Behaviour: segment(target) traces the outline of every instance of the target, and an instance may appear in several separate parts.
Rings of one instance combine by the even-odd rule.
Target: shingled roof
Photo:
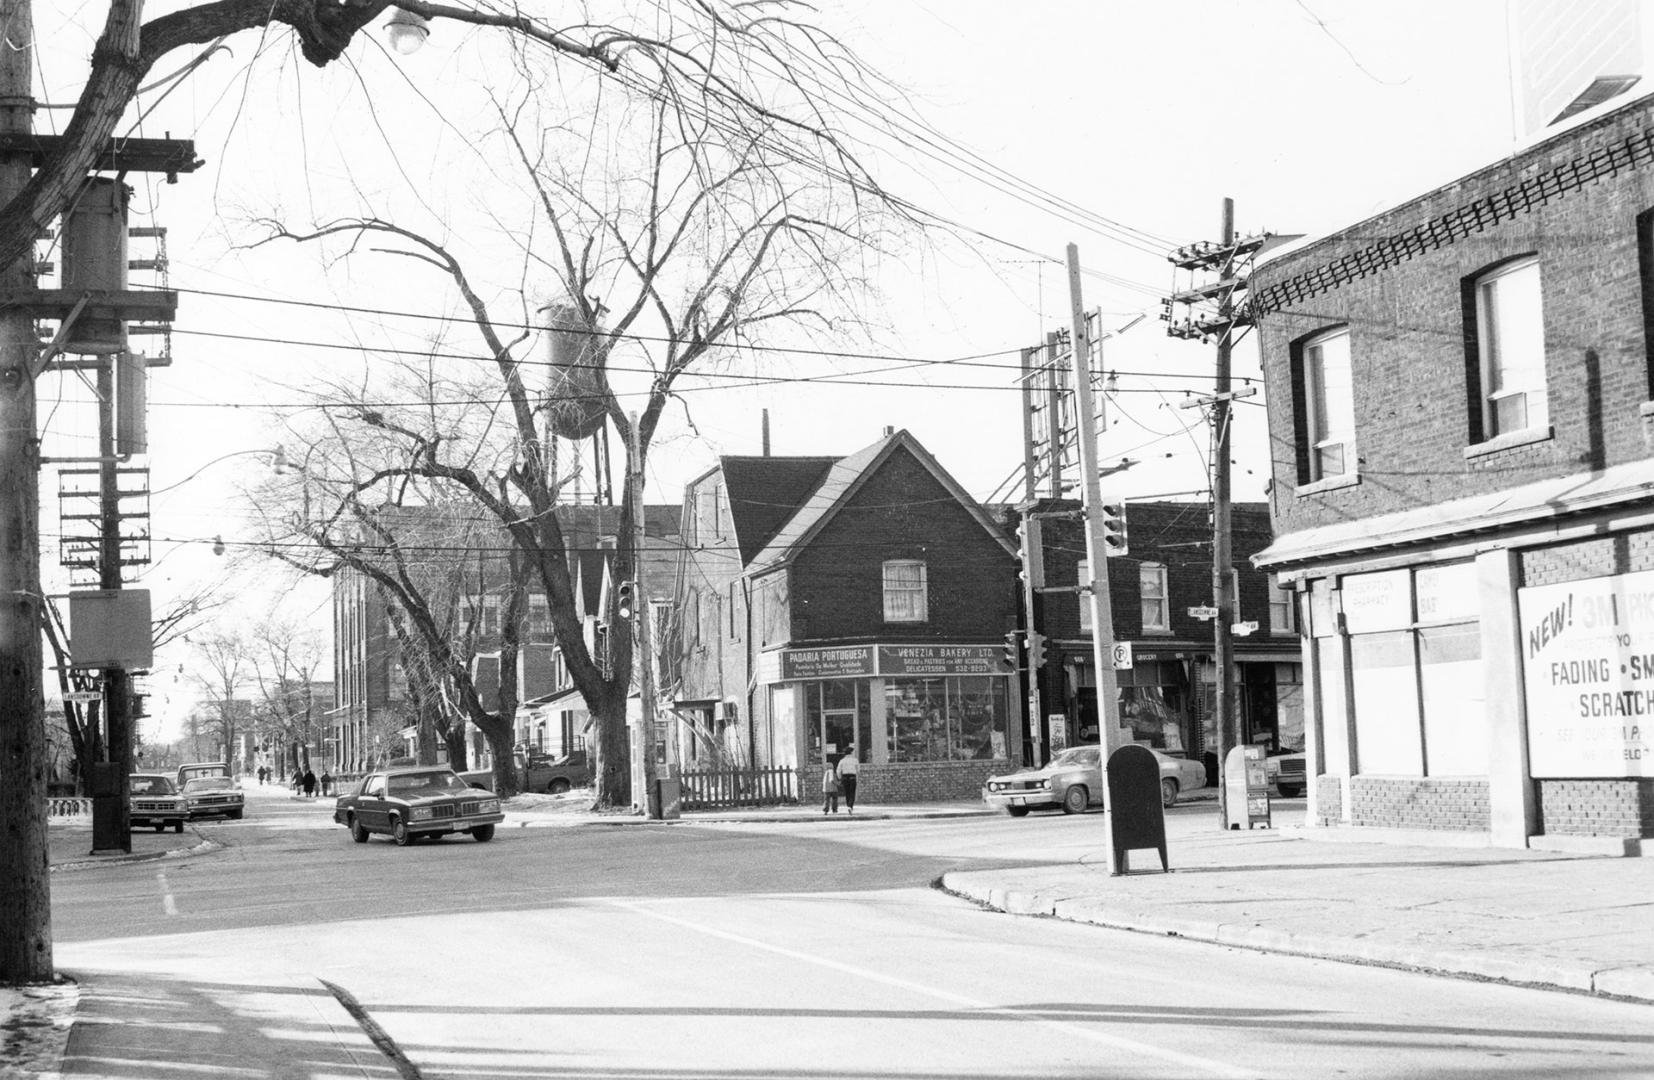
[[[749,565],[816,489],[840,458],[823,456],[804,457],[733,456],[720,458],[729,510],[743,565]]]

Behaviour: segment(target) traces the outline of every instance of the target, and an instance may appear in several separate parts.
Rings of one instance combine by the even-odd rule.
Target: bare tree
[[[830,327],[832,313],[852,312],[860,265],[883,235],[877,208],[775,149],[772,126],[761,124],[733,136],[704,117],[686,117],[663,101],[613,118],[624,131],[594,140],[611,147],[610,155],[569,153],[569,133],[531,118],[536,102],[497,106],[501,123],[495,142],[516,159],[532,197],[531,224],[512,231],[522,245],[522,276],[553,280],[552,335],[578,344],[553,351],[549,365],[535,355],[522,314],[536,305],[525,293],[498,319],[483,295],[498,288],[474,280],[448,244],[380,218],[354,218],[299,232],[270,221],[271,239],[290,239],[349,254],[370,250],[426,265],[445,277],[461,300],[495,374],[492,384],[451,408],[439,408],[434,394],[416,406],[357,405],[333,396],[328,439],[360,449],[333,457],[352,466],[347,476],[306,476],[309,515],[295,530],[318,544],[351,504],[392,500],[414,479],[448,499],[463,498],[502,526],[548,599],[553,632],[572,680],[595,717],[596,802],[612,807],[630,803],[625,704],[633,685],[633,627],[621,622],[607,638],[608,656],[595,656],[577,616],[568,542],[558,515],[570,478],[558,469],[558,439],[580,439],[607,424],[626,447],[627,491],[638,490],[653,438],[681,378],[777,325],[808,323]],[[622,506],[613,564],[614,580],[634,580],[638,572],[633,498]],[[628,411],[612,377],[624,366],[621,378],[644,385],[641,411]]]
[[[261,742],[273,739],[272,745],[279,746],[280,776],[289,776],[294,769],[301,771],[310,766],[309,749],[321,728],[321,713],[327,708],[316,696],[316,676],[325,658],[321,641],[312,631],[291,622],[266,621],[253,628],[246,655],[257,692],[254,714],[255,732]]]
[[[812,161],[863,193],[877,191],[835,116],[842,108],[879,110],[883,100],[848,50],[805,20],[808,9],[794,2],[726,3],[719,0],[661,0],[617,7],[615,19],[592,18],[564,29],[513,8],[469,8],[418,0],[398,0],[395,6],[421,17],[498,30],[514,47],[520,69],[564,90],[602,84],[639,102],[660,102],[689,129],[700,128],[703,147],[740,156],[740,144],[761,131],[777,161]],[[381,20],[390,0],[219,0],[187,5],[143,23],[141,0],[112,0],[75,109],[26,182],[28,149],[2,153],[4,205],[0,207],[0,268],[32,267],[32,244],[50,229],[97,164],[137,93],[160,60],[193,45],[211,48],[243,31],[288,29],[305,60],[319,68],[342,58],[359,32]],[[38,807],[44,749],[40,652],[32,633],[39,620],[38,479],[32,450],[38,430],[33,383],[41,368],[27,355],[6,368],[0,392],[0,503],[4,509],[0,564],[23,565],[6,579],[8,594],[20,598],[0,639],[17,643],[0,656],[0,729],[19,734],[0,763],[0,809],[11,826],[0,832],[0,959],[0,985],[53,978],[44,811]],[[542,515],[554,492],[539,441],[525,445],[526,478],[517,487],[537,490],[525,517],[511,516],[513,534],[530,554],[558,549],[557,528]],[[5,83],[15,97],[29,94],[31,0],[13,0],[6,23],[23,31],[0,62],[16,76]],[[616,732],[614,683],[577,656],[579,684],[597,694],[608,738]],[[704,344],[717,317],[719,292],[701,298],[680,330]],[[440,445],[421,445],[422,470],[435,476],[460,467],[442,457]],[[647,448],[665,397],[651,401],[640,424],[638,445]],[[624,790],[624,769],[612,760],[603,766],[603,792]],[[489,491],[487,479],[460,471],[452,482]],[[12,288],[28,288],[32,279],[25,269],[7,270]],[[566,619],[553,615],[560,641],[572,632]],[[540,558],[542,575],[554,583],[560,574]],[[28,330],[26,313],[7,332]],[[663,365],[667,394],[675,363]],[[617,657],[617,670],[630,671],[628,657]],[[561,274],[571,286],[585,274]],[[571,294],[589,311],[584,291]],[[493,353],[509,369],[512,358]]]
[[[201,710],[207,723],[212,745],[210,751],[229,766],[234,762],[237,740],[251,718],[251,700],[246,695],[252,690],[253,670],[250,645],[237,633],[218,630],[191,639],[196,664],[190,676],[202,696]]]

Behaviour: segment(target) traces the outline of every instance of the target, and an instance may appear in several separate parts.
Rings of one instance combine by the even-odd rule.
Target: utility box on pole
[[[62,220],[61,276],[63,291],[76,294],[95,293],[120,294],[126,290],[128,278],[127,213],[130,190],[121,180],[93,175],[87,179]],[[93,301],[73,322],[63,351],[74,353],[105,355],[123,353],[127,346],[126,322],[119,306],[100,306]]]

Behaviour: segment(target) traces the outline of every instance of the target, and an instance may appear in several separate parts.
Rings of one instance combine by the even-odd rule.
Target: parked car
[[[151,826],[159,833],[170,824],[178,834],[183,831],[184,823],[190,817],[187,800],[178,790],[171,776],[162,774],[132,774],[128,777],[129,789],[129,824],[134,827]]]
[[[420,836],[435,837],[456,832],[467,832],[480,843],[493,839],[496,825],[503,820],[499,799],[490,791],[472,786],[446,766],[384,769],[368,775],[335,801],[334,821],[346,826],[355,842],[364,844],[372,833],[388,834],[398,846],[407,846]]]
[[[182,793],[188,805],[189,817],[193,818],[217,815],[224,815],[233,820],[240,820],[244,814],[245,797],[234,779],[226,775],[197,775],[185,781]]]
[[[523,791],[562,794],[577,786],[590,786],[594,778],[593,766],[586,751],[579,748],[559,758],[532,753],[527,756],[519,774]]]
[[[985,802],[1015,816],[1023,816],[1033,809],[1061,807],[1066,814],[1082,813],[1088,806],[1101,804],[1103,797],[1100,746],[1082,745],[1064,750],[1043,767],[988,778],[981,794]],[[1205,766],[1200,762],[1172,756],[1150,749],[1159,763],[1162,803],[1166,808],[1175,805],[1181,792],[1206,786]]]
[[[1306,792],[1306,774],[1305,755],[1302,750],[1271,757],[1265,759],[1266,779],[1283,798],[1297,798]]]

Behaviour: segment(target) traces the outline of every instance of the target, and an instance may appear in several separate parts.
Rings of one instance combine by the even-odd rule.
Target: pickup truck
[[[548,755],[531,754],[519,771],[522,789],[526,792],[564,793],[576,786],[589,786],[593,780],[593,769],[587,752],[583,749],[573,751],[561,758],[554,759]]]
[[[562,794],[577,786],[589,786],[593,780],[593,771],[587,751],[575,750],[561,758],[532,753],[525,758],[520,754],[516,757],[518,789],[525,793]],[[473,787],[492,789],[493,779],[489,770],[470,770],[459,774],[462,779]]]

